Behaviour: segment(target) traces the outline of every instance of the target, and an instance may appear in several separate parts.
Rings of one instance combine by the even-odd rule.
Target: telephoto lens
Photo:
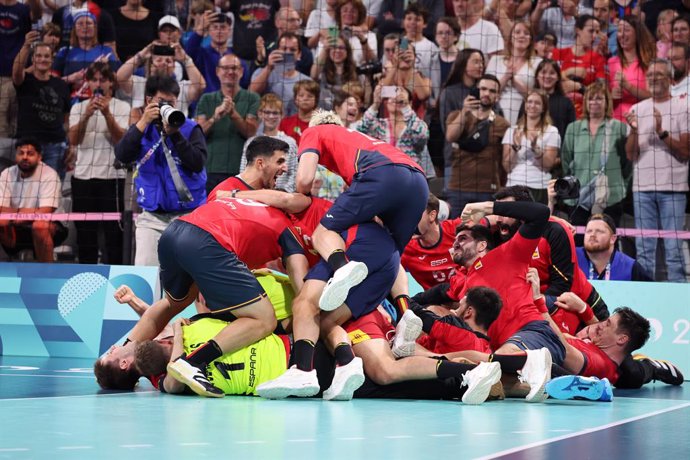
[[[174,128],[178,128],[184,124],[186,118],[183,112],[174,108],[174,107],[167,102],[160,102],[159,105],[161,118],[164,123]]]

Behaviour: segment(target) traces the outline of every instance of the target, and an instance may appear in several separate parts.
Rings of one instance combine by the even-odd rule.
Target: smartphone
[[[400,45],[399,46],[400,50],[407,50],[409,46],[409,41],[406,37],[402,37],[400,41]]]
[[[104,94],[104,90],[101,88],[97,88],[93,91],[93,95],[96,96],[103,96]]]
[[[295,57],[294,53],[287,53],[287,52],[283,54],[283,62],[286,66],[289,65],[295,66]]]
[[[328,35],[329,39],[334,40],[335,40],[338,38],[339,34],[339,30],[337,26],[332,26],[328,28]]]
[[[480,93],[479,88],[475,86],[470,89],[469,95],[477,99],[480,99]]]
[[[32,23],[31,30],[34,31],[41,31],[43,28],[43,21],[42,19],[37,20],[37,21]]]
[[[396,86],[389,86],[387,85],[382,87],[381,93],[381,97],[384,98],[394,98],[396,95],[396,90],[397,90]]]

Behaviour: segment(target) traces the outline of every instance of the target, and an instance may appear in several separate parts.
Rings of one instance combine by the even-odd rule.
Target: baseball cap
[[[166,15],[161,18],[158,23],[158,29],[159,29],[164,25],[168,24],[173,26],[177,28],[178,30],[182,30],[180,23],[177,17],[170,15]]]
[[[600,220],[604,222],[610,229],[613,235],[616,235],[616,226],[614,221],[612,217],[606,214],[593,214],[588,220],[588,222],[595,220]]]

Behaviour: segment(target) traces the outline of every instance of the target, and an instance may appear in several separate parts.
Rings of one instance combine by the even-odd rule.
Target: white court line
[[[15,373],[10,374],[0,373],[0,377],[9,376],[16,377],[14,376],[21,377],[42,377],[63,378],[67,378],[88,379],[92,379],[96,378],[92,375],[91,376],[69,375],[62,375],[40,374],[13,374]]]
[[[680,405],[656,411],[646,414],[591,428],[586,429],[569,434],[527,444],[517,447],[505,450],[481,457],[476,457],[475,460],[487,460],[537,447],[574,437],[601,431],[621,425],[643,419],[684,408],[690,407],[690,403],[685,403]]]
[[[21,452],[28,451],[31,449],[27,448],[0,448],[0,452]]]
[[[123,445],[120,445],[119,447],[131,449],[142,448],[148,448],[155,447],[151,444],[127,444]]]
[[[97,397],[118,396],[138,394],[145,393],[159,393],[157,390],[154,389],[150,390],[139,390],[135,392],[124,392],[98,394],[94,393],[93,394],[77,395],[53,396],[36,397],[14,398],[5,398],[7,399],[0,398],[0,402],[13,401],[45,400],[80,398],[91,397]]]
[[[59,450],[81,450],[92,449],[95,447],[91,446],[63,446],[56,448]]]

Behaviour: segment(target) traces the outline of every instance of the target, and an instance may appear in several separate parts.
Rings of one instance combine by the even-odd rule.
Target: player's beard
[[[454,251],[453,256],[453,262],[460,266],[465,267],[467,263],[474,259],[477,253],[476,247],[473,248],[467,247],[461,251]]]
[[[517,232],[521,224],[521,221],[515,221],[513,224],[509,225],[503,223],[499,223],[497,235],[500,243],[504,243],[511,239]]]
[[[137,367],[141,374],[145,376],[156,375],[156,376],[166,372],[167,365],[170,360],[170,353],[163,345],[155,341],[150,340],[138,344],[135,351],[135,362]]]

